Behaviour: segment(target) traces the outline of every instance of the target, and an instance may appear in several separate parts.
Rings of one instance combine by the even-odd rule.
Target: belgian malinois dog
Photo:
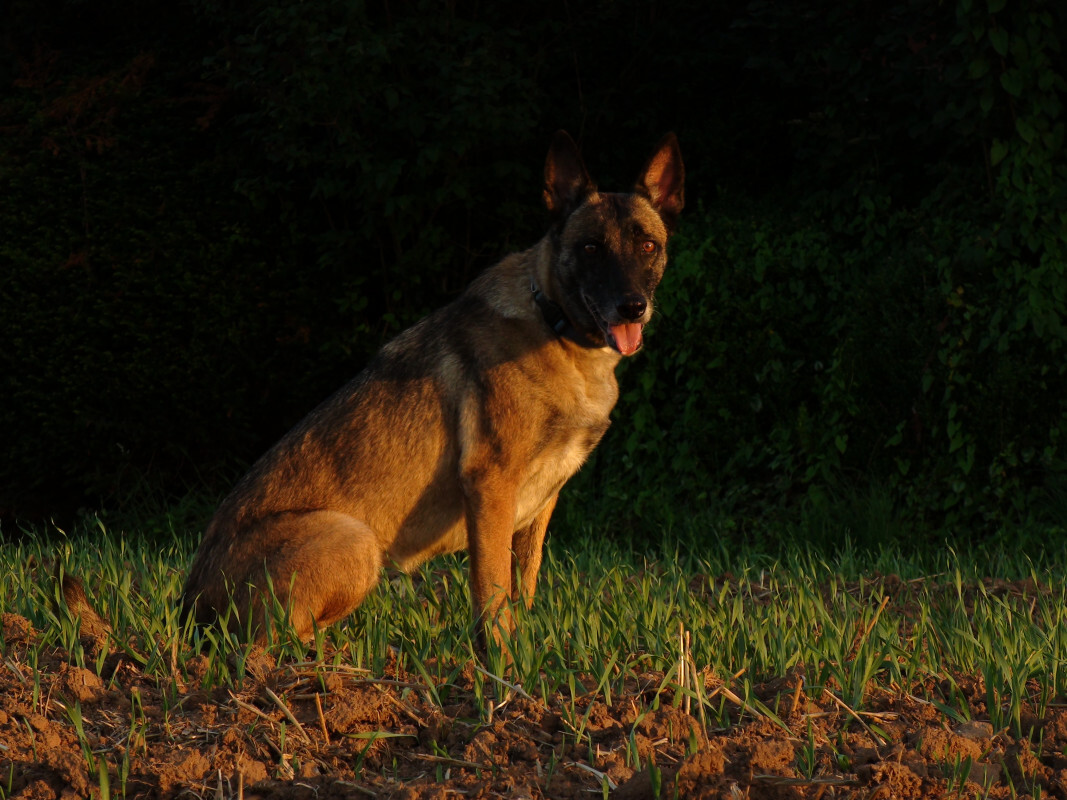
[[[288,610],[290,622],[303,639],[352,612],[375,585],[383,566],[393,562],[405,571],[438,554],[468,548],[473,614],[487,622],[494,637],[504,639],[514,626],[506,601],[532,603],[547,525],[561,487],[574,474],[604,434],[618,396],[615,365],[641,347],[653,297],[667,262],[666,245],[684,203],[684,168],[675,135],[667,135],[653,153],[631,193],[602,193],[591,180],[573,140],[562,130],[555,135],[546,160],[544,200],[551,217],[550,231],[534,246],[487,269],[458,298],[390,341],[362,373],[305,418],[251,468],[217,510],[204,535],[183,591],[183,610],[208,624],[235,599],[237,612],[250,615],[230,627],[263,632],[267,588]]]

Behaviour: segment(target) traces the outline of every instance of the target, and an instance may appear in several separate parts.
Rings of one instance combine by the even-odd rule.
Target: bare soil
[[[872,688],[857,716],[827,691],[809,696],[798,673],[755,686],[754,694],[783,721],[741,709],[739,698],[714,675],[703,675],[707,691],[728,710],[724,718],[703,720],[685,712],[671,690],[660,690],[663,674],[642,675],[606,703],[602,695],[534,699],[488,680],[470,664],[455,686],[439,687],[443,705],[433,705],[420,678],[390,669],[383,675],[310,663],[279,663],[261,650],[247,661],[247,676],[239,688],[201,688],[208,662],[199,655],[165,682],[143,675],[134,660],[116,651],[105,656],[101,673],[71,665],[68,652],[33,647],[39,635],[20,615],[4,614],[0,694],[0,796],[49,799],[100,796],[304,799],[343,798],[589,798],[607,791],[616,798],[906,798],[1042,796],[1067,799],[1067,707],[1052,704],[1041,719],[1028,706],[1021,737],[990,726],[980,676],[952,676],[970,704],[971,721],[956,724],[930,701],[944,686]],[[496,687],[492,710],[475,705],[477,681]],[[586,723],[579,743],[574,726]]]

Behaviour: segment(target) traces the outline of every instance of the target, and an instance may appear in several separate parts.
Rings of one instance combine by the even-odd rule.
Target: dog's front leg
[[[523,602],[528,610],[532,606],[543,552],[543,546],[548,524],[558,498],[558,494],[552,497],[529,525],[515,532],[512,545],[514,585],[511,598],[514,603]]]
[[[466,514],[470,568],[471,597],[474,616],[489,626],[495,639],[501,641],[512,632],[513,622],[510,611],[505,604],[512,594],[511,554],[512,538],[517,510],[517,481],[509,480],[499,473],[490,475],[480,471],[465,477]]]

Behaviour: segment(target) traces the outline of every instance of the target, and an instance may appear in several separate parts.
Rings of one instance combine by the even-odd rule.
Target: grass
[[[750,719],[795,743],[796,779],[813,786],[850,780],[855,745],[844,742],[846,728],[878,749],[902,735],[884,700],[935,711],[945,727],[986,723],[1043,753],[1043,729],[1030,721],[1067,698],[1067,560],[1052,547],[1025,549],[1007,535],[964,554],[938,542],[909,553],[892,544],[857,546],[846,536],[813,548],[798,529],[775,530],[769,522],[757,545],[734,542],[736,530],[709,517],[643,551],[591,532],[565,540],[549,539],[533,609],[516,609],[517,631],[510,643],[510,662],[498,646],[481,655],[470,616],[465,556],[436,559],[410,576],[389,571],[363,606],[342,623],[317,632],[312,648],[292,637],[281,608],[275,608],[271,649],[283,668],[314,685],[340,673],[387,685],[401,708],[415,695],[436,709],[465,708],[458,724],[484,728],[512,698],[529,695],[557,715],[563,740],[548,753],[540,780],[546,790],[557,771],[581,767],[604,795],[615,788],[599,756],[603,735],[592,715],[616,704],[627,766],[646,771],[655,795],[667,796],[679,753],[658,762],[639,733],[643,718],[668,702],[691,714],[706,737]],[[38,528],[0,546],[0,610],[28,617],[39,636],[10,650],[0,639],[5,668],[18,675],[35,709],[56,703],[99,797],[126,796],[128,781],[147,757],[150,743],[180,744],[190,676],[224,689],[237,707],[255,716],[250,726],[270,727],[271,774],[285,779],[299,772],[310,731],[287,711],[293,696],[264,687],[256,705],[241,698],[245,676],[263,667],[258,649],[217,631],[183,626],[176,605],[196,536],[183,511],[176,517],[156,516],[146,527],[88,517],[69,533]],[[97,728],[87,728],[78,702],[61,697],[37,669],[62,651],[72,663],[109,677],[103,660],[117,649],[135,663],[155,699],[151,720],[135,690],[122,712],[122,756],[108,765]],[[93,606],[112,628],[110,645],[94,647],[60,603],[57,575],[80,576]],[[956,753],[935,763],[951,796],[974,796],[975,779],[1032,782],[1023,770],[973,770],[969,755]],[[352,734],[357,776],[380,739],[410,735],[393,729]],[[483,768],[433,741],[434,770]],[[697,728],[689,728],[689,755],[701,746]],[[820,709],[796,712],[803,695]],[[0,799],[11,795],[11,783],[0,778]],[[822,722],[828,708],[840,722]],[[127,691],[111,676],[111,689]]]
[[[549,541],[533,610],[520,610],[510,669],[502,652],[492,647],[485,660],[485,703],[497,692],[493,676],[534,695],[571,697],[572,707],[563,715],[577,741],[583,739],[587,714],[575,701],[592,689],[609,699],[641,676],[658,671],[711,718],[722,718],[732,707],[774,715],[751,694],[752,683],[803,669],[808,694],[829,690],[847,709],[860,710],[872,685],[908,688],[958,673],[983,675],[990,718],[996,728],[1021,728],[1020,706],[1037,685],[1039,706],[1067,693],[1067,592],[1062,565],[1034,563],[1010,548],[986,549],[977,559],[943,548],[912,557],[893,550],[858,551],[846,544],[830,555],[808,552],[800,543],[786,543],[775,556],[719,545],[710,550],[693,541],[676,540],[651,556],[595,535],[563,543]],[[96,610],[114,627],[113,639],[150,673],[165,679],[202,648],[210,657],[209,682],[232,685],[243,672],[248,648],[234,639],[181,627],[176,603],[195,537],[174,533],[149,539],[116,531],[94,518],[72,533],[28,531],[20,541],[0,546],[0,608],[27,617],[43,635],[39,646],[60,645],[77,664],[88,666],[76,623],[57,609],[56,570],[81,576]],[[333,661],[384,675],[391,653],[402,671],[421,676],[434,703],[443,703],[462,666],[477,658],[469,612],[465,558],[451,557],[433,561],[411,576],[391,574],[348,621],[319,632],[317,652],[332,653]],[[289,635],[281,618],[273,646],[280,656],[305,660],[307,649]],[[726,691],[710,698],[696,675],[727,681]],[[951,692],[930,698],[951,713],[966,714]],[[989,577],[1026,582],[1009,586],[982,580]]]

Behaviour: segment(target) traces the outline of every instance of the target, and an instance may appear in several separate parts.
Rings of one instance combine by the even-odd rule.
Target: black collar
[[[558,304],[548,298],[538,287],[535,281],[531,278],[531,291],[545,321],[554,332],[559,336],[587,348],[599,348],[604,346],[603,342],[597,342],[584,333],[576,329]]]

